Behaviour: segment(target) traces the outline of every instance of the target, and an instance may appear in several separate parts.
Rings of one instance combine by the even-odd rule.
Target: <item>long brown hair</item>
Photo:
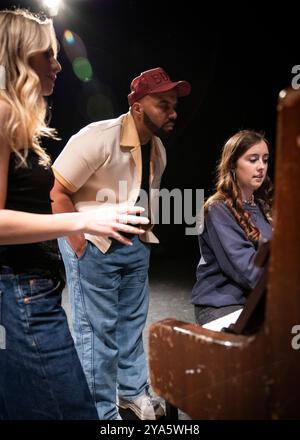
[[[213,203],[223,201],[231,212],[250,240],[254,241],[258,241],[260,237],[260,230],[252,223],[250,215],[244,208],[240,189],[236,181],[235,172],[237,161],[246,151],[254,145],[263,141],[268,145],[268,143],[263,134],[250,130],[241,130],[226,141],[222,151],[222,155],[217,168],[217,178],[216,191],[206,202],[204,206],[204,211]],[[261,186],[254,192],[254,200],[261,208],[268,220],[271,222],[272,184],[270,179],[267,174],[265,179]]]

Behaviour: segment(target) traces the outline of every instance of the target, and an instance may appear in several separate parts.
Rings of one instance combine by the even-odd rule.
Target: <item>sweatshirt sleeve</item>
[[[205,215],[205,222],[211,246],[221,269],[226,275],[232,279],[243,288],[250,289],[254,287],[263,269],[254,265],[254,260],[256,252],[255,246],[247,237],[245,233],[224,203],[215,203],[209,207]]]

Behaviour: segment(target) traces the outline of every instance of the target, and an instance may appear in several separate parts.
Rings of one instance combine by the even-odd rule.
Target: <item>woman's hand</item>
[[[84,224],[83,223],[82,231],[95,235],[100,235],[100,236],[113,238],[126,245],[132,245],[132,241],[125,237],[121,233],[141,234],[145,232],[142,226],[149,224],[149,219],[140,215],[145,211],[144,208],[135,206],[122,205],[120,206],[107,207],[103,206],[96,210],[93,210],[79,213],[82,215]]]

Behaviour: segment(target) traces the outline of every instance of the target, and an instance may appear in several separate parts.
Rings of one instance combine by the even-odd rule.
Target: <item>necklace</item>
[[[243,199],[243,203],[251,206],[256,206],[254,199],[254,195],[252,194],[248,199],[244,200]]]

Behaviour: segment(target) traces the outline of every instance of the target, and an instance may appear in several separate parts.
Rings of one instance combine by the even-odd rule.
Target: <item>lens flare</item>
[[[81,57],[83,58],[87,58],[87,51],[84,43],[78,34],[68,29],[67,28],[64,32],[63,40],[62,41],[64,50],[69,60],[72,62],[77,58]]]
[[[73,33],[69,30],[65,30],[64,34],[64,38],[66,42],[70,45],[74,44],[75,43],[75,39]]]
[[[72,64],[75,75],[81,80],[85,82],[90,81],[92,78],[93,72],[92,67],[90,63],[87,58],[81,57],[77,57],[79,58],[75,58]]]

